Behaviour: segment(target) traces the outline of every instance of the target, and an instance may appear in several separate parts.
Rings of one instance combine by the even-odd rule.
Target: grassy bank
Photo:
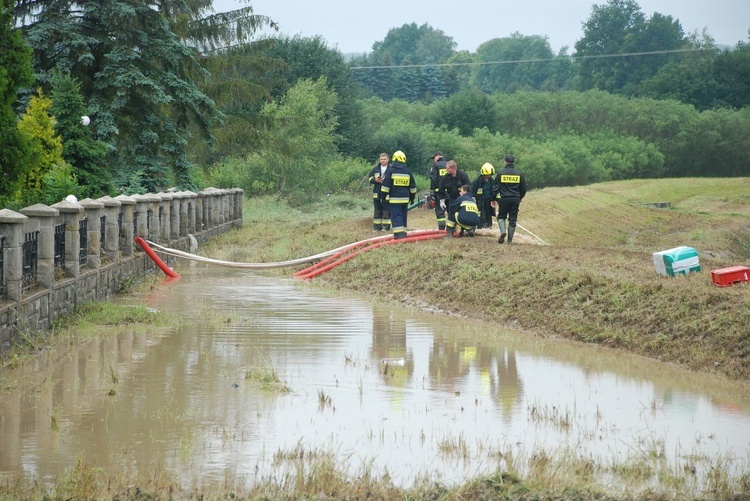
[[[716,373],[738,380],[750,379],[750,284],[723,288],[711,284],[710,270],[750,263],[750,179],[686,179],[612,182],[584,187],[547,189],[530,192],[522,204],[515,246],[497,245],[497,229],[474,238],[432,240],[419,243],[383,247],[364,254],[314,279],[315,283],[451,314],[475,317],[524,328],[542,336],[556,336],[620,349],[701,371]],[[311,255],[372,236],[369,201],[333,197],[320,201],[314,211],[295,210],[276,200],[249,200],[245,228],[214,241],[202,252],[229,260],[249,262],[281,261]],[[704,271],[674,278],[660,277],[654,269],[651,253],[682,245],[696,248]],[[417,209],[409,213],[409,229],[435,228],[433,212]],[[652,202],[669,202],[669,208],[653,208]],[[286,268],[275,272],[289,275],[293,270]]]

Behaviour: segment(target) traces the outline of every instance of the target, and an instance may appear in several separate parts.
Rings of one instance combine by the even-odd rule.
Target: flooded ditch
[[[146,473],[160,468],[188,485],[234,478],[249,484],[293,471],[304,461],[328,456],[352,472],[387,473],[396,484],[407,485],[424,476],[452,484],[500,468],[528,469],[528,459],[540,454],[582,463],[629,464],[657,460],[699,477],[718,464],[729,470],[746,469],[750,459],[750,395],[747,384],[730,382],[596,347],[536,337],[475,320],[437,315],[326,293],[306,283],[251,272],[196,266],[179,281],[161,284],[148,294],[126,301],[184,318],[179,328],[163,335],[140,331],[101,336],[84,344],[44,353],[22,369],[12,371],[10,387],[0,390],[0,479],[36,478],[49,483],[80,459],[105,471]]]

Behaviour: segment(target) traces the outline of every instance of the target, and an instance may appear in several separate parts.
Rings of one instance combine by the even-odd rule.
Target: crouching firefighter
[[[451,204],[448,210],[447,219],[447,234],[454,237],[458,236],[462,236],[465,230],[467,235],[473,237],[476,227],[481,223],[479,209],[475,200],[471,194],[469,185],[462,185],[459,189],[459,196]]]
[[[404,153],[400,150],[393,153],[391,166],[386,171],[385,176],[382,180],[379,196],[381,202],[387,201],[390,212],[390,217],[393,234],[395,239],[406,238],[408,207],[415,199],[417,190],[414,178],[410,171],[406,166],[406,158]]]

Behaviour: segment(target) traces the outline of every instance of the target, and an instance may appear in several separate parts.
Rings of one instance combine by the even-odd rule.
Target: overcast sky
[[[310,36],[321,35],[331,48],[338,48],[342,53],[371,52],[373,43],[384,39],[389,29],[414,22],[420,25],[426,23],[450,36],[457,44],[457,49],[474,52],[481,43],[496,38],[506,37],[515,32],[526,36],[535,35],[547,36],[554,53],[564,46],[569,46],[568,53],[572,53],[575,41],[582,37],[582,24],[590,17],[592,5],[606,5],[606,0],[454,0],[374,0],[370,1],[350,0],[251,0],[254,13],[269,16],[280,25],[280,34]],[[686,33],[705,28],[718,44],[734,46],[739,41],[748,42],[748,29],[750,25],[750,0],[636,0],[642,11],[649,18],[655,11],[679,20]],[[214,8],[218,11],[231,10],[249,5],[245,0],[214,0]]]

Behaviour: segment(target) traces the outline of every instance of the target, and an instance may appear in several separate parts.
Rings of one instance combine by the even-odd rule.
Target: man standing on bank
[[[446,174],[440,180],[438,187],[439,204],[443,211],[450,207],[451,203],[460,196],[459,190],[461,186],[471,184],[469,177],[464,171],[458,169],[455,160],[449,160],[446,164]]]
[[[440,179],[446,174],[446,160],[442,152],[436,151],[431,158],[433,162],[429,175],[430,179],[430,190],[433,202],[434,202],[434,209],[439,230],[445,230],[446,226],[445,213],[445,209],[439,205],[439,191],[438,193]]]
[[[385,176],[386,171],[389,166],[389,154],[384,152],[380,154],[379,163],[374,166],[369,175],[369,181],[373,186],[373,202],[374,206],[373,227],[373,231],[390,231],[391,224],[389,210],[387,201],[381,201],[379,196],[381,189],[381,183]]]
[[[414,178],[407,166],[405,154],[400,150],[393,153],[391,166],[387,169],[381,184],[381,190],[379,195],[381,202],[387,199],[389,208],[393,234],[395,239],[405,238],[407,234],[407,225],[408,205],[413,203],[417,190]]]
[[[494,187],[495,193],[495,197],[498,203],[498,212],[497,219],[501,234],[498,240],[498,244],[503,244],[507,238],[508,245],[511,245],[515,231],[520,203],[526,193],[526,183],[523,174],[514,167],[515,157],[511,154],[507,154],[504,159],[504,168],[499,171],[496,178]],[[508,225],[506,231],[506,216],[508,219]]]

